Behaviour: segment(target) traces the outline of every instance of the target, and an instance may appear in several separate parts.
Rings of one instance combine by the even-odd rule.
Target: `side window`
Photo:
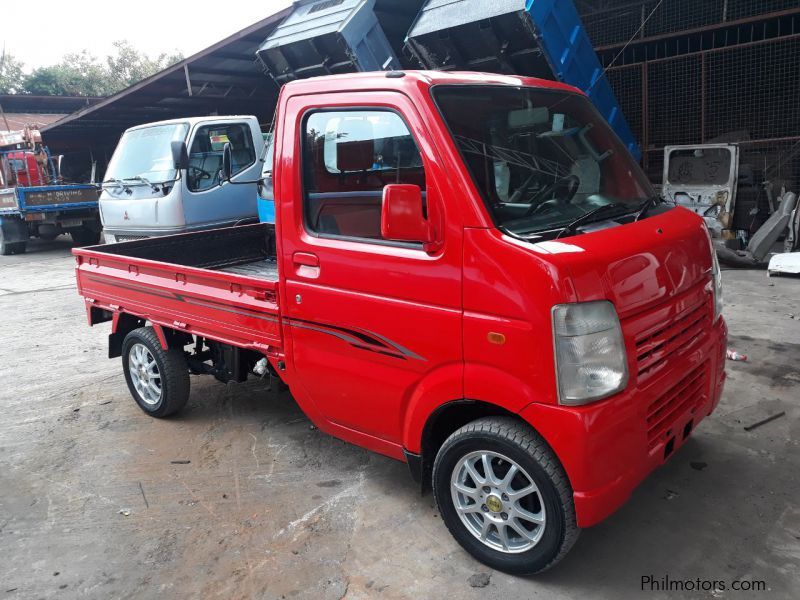
[[[425,177],[421,155],[407,125],[397,113],[385,110],[352,110],[348,111],[322,111],[313,113],[305,119],[303,148],[304,214],[307,229],[313,233],[368,240],[381,238],[380,226],[383,189],[386,185],[398,183],[418,185],[425,193]]]
[[[237,174],[255,162],[256,153],[248,125],[240,123],[233,124],[211,125],[199,127],[189,150],[189,166],[187,178],[187,185],[189,190],[197,192],[206,190],[218,185],[220,180],[220,172],[222,165],[223,150],[226,143],[231,144],[232,158],[232,175]]]

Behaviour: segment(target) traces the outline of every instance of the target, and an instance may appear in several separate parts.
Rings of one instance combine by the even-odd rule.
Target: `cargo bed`
[[[73,250],[77,261],[76,276],[79,289],[86,301],[90,323],[102,321],[101,315],[117,313],[128,314],[168,328],[263,352],[275,351],[281,347],[280,316],[278,306],[278,269],[276,258],[274,225],[255,224],[245,226],[176,235]]]

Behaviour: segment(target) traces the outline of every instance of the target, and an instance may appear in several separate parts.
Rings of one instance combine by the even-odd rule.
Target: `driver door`
[[[430,203],[447,213],[448,182],[437,168],[441,161],[424,136],[413,133],[428,130],[408,98],[398,92],[317,95],[311,108],[306,98],[291,98],[284,118],[293,125],[284,127],[283,154],[300,158],[299,173],[296,159],[280,161],[281,176],[276,180],[283,253],[282,271],[286,275],[284,311],[292,341],[292,358],[300,386],[292,391],[316,407],[332,425],[396,445],[401,442],[404,410],[424,381],[440,368],[452,373],[452,398],[460,397],[463,373],[461,279],[461,229],[454,223],[459,217],[456,211],[442,219],[450,224],[441,249],[429,255],[420,244],[395,242],[381,237],[381,202],[384,186],[395,183],[419,185]]]
[[[256,202],[257,194],[255,185],[232,185],[228,182],[220,183],[223,151],[225,144],[230,144],[234,158],[233,180],[256,180],[260,175],[260,164],[258,160],[260,149],[256,147],[254,140],[261,140],[260,130],[255,136],[249,123],[242,121],[231,122],[203,123],[196,126],[189,144],[189,167],[184,183],[184,204],[183,209],[186,225],[202,227],[231,224],[242,219],[255,218],[257,214]]]

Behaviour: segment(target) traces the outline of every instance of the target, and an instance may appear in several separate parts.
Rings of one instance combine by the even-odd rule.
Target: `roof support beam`
[[[187,87],[188,95],[191,96],[193,95],[192,88],[191,80],[190,78],[188,64],[184,64],[184,71],[186,82]]]
[[[240,79],[265,79],[266,77],[262,72],[245,72],[238,70],[235,71],[224,69],[213,68],[200,66],[194,67],[192,69],[193,76],[204,75],[211,75],[225,77],[227,81],[233,78]]]
[[[217,59],[242,61],[251,62],[255,62],[255,54],[249,55],[233,52],[219,51],[213,53],[213,57]]]

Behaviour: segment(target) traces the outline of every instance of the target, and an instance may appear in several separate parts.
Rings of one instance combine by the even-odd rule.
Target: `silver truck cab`
[[[100,211],[106,243],[228,226],[257,220],[257,191],[255,182],[262,176],[264,141],[257,118],[250,116],[212,116],[186,118],[145,124],[128,129],[121,138],[110,161],[104,178],[100,200]],[[230,146],[232,181],[224,181],[220,175],[226,143]],[[183,166],[176,161],[174,144],[185,146]],[[235,184],[244,181],[252,182],[246,185]]]

